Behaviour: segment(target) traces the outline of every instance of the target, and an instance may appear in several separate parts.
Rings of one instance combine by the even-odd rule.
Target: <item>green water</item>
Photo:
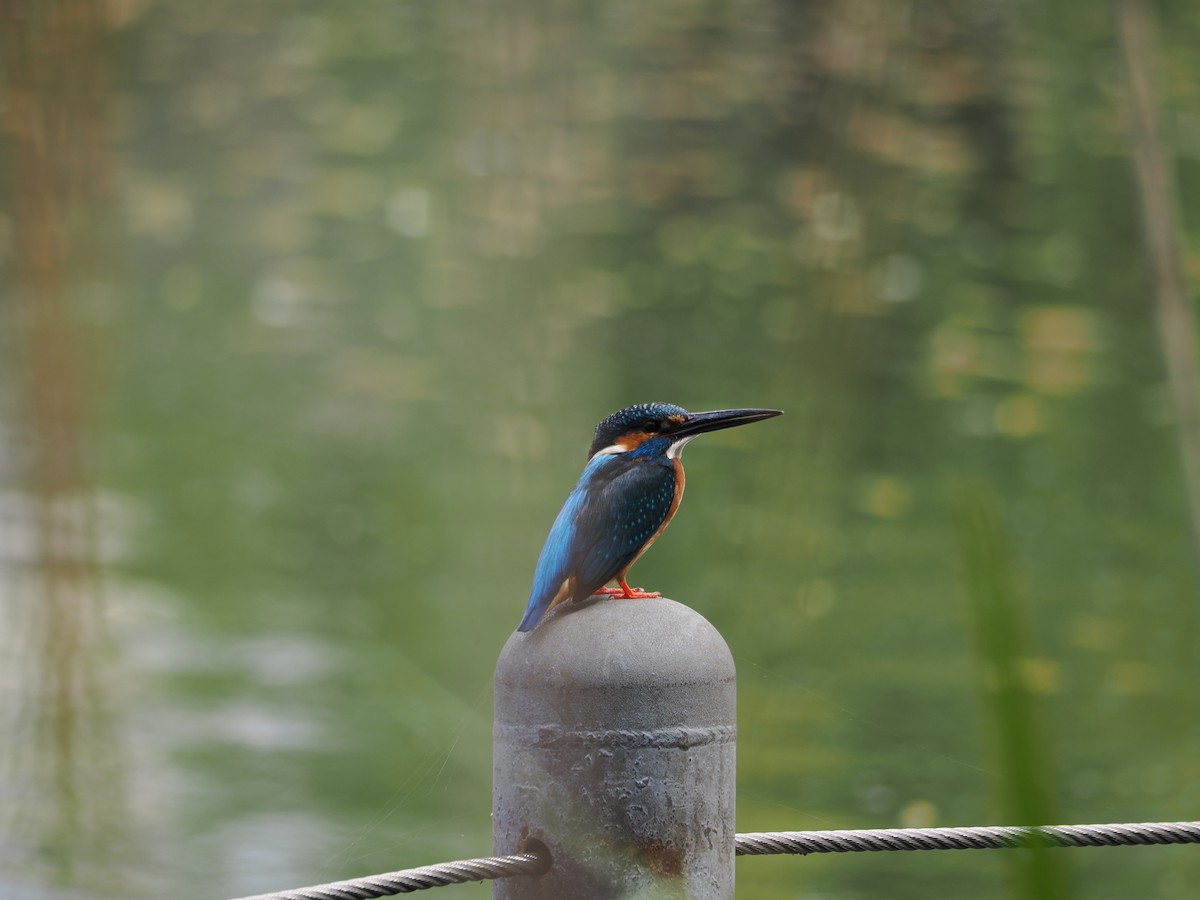
[[[581,467],[595,421],[632,401],[784,408],[784,418],[700,439],[687,449],[688,495],[675,522],[632,579],[695,607],[725,634],[739,669],[738,831],[1010,823],[1041,814],[1066,823],[1200,819],[1200,593],[1174,412],[1155,324],[1126,125],[1123,65],[1107,4],[816,2],[370,2],[348,4],[118,3],[101,48],[110,180],[93,207],[104,262],[68,283],[82,371],[48,370],[84,398],[76,439],[89,490],[44,504],[93,513],[75,551],[96,566],[47,588],[38,519],[37,443],[27,438],[39,401],[26,316],[6,314],[0,414],[4,630],[0,640],[0,897],[228,897],[490,853],[490,675],[499,650],[521,617],[541,540]],[[1043,864],[1003,853],[860,855],[739,861],[738,900],[967,897],[1190,898],[1200,883],[1200,852],[1191,847],[1063,851]],[[1200,6],[1173,3],[1160,12],[1159,84],[1191,282],[1200,269]],[[19,298],[20,215],[9,208],[0,231],[5,296]],[[22,161],[6,150],[6,191],[16,194]],[[439,897],[487,897],[476,885],[439,890]]]

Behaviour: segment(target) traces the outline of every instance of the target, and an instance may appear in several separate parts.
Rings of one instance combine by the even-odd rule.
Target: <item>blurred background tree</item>
[[[0,894],[39,898],[236,895],[479,854],[490,848],[490,675],[495,656],[520,616],[541,539],[578,472],[596,420],[626,403],[662,399],[697,409],[756,404],[788,410],[776,427],[733,432],[689,453],[688,508],[638,569],[639,581],[698,608],[727,636],[740,670],[739,830],[999,823],[1044,808],[1071,822],[1191,819],[1200,807],[1200,610],[1181,437],[1187,429],[1155,319],[1160,270],[1145,263],[1151,224],[1118,22],[1105,4],[854,0],[698,2],[296,3],[4,2],[0,398],[0,790]],[[1200,877],[1197,853],[1152,849],[1069,851],[1053,875],[1008,878],[1005,854],[741,861],[739,898],[1188,897]],[[1200,181],[1200,6],[1165,2],[1147,58],[1179,285],[1194,292]],[[1012,640],[986,641],[986,618],[1019,598]],[[1028,717],[1037,740],[1005,756],[1006,725]],[[1005,802],[1012,790],[1040,792],[1040,806]]]

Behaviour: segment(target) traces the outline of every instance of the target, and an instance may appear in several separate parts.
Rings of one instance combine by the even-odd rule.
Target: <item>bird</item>
[[[684,490],[685,477],[680,455],[686,444],[702,433],[738,426],[781,415],[782,410],[751,408],[727,409],[694,413],[674,404],[654,402],[628,406],[609,415],[597,425],[584,470],[556,518],[538,558],[527,608],[517,631],[531,632],[551,609],[566,601],[583,599],[596,593],[633,599],[662,596],[658,593],[628,587],[627,571],[657,539],[676,513]],[[618,587],[604,587],[614,580]]]

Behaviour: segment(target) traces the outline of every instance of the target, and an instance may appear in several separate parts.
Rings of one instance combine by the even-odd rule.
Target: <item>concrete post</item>
[[[615,900],[619,898],[687,898],[691,900],[732,900],[734,893],[735,831],[735,668],[725,640],[700,614],[668,599],[605,599],[551,616],[530,634],[513,633],[500,655],[495,674],[493,853],[518,853],[536,839],[546,844],[554,859],[549,874],[495,880],[492,897],[508,900]]]

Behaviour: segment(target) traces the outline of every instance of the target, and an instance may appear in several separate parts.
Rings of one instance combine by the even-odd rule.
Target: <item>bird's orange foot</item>
[[[640,588],[632,588],[623,583],[619,586],[615,587],[604,586],[594,591],[594,595],[618,597],[626,599],[636,599],[659,598],[662,596],[660,592],[650,592]]]
[[[627,599],[636,599],[661,598],[661,592],[653,591],[646,591],[641,588],[628,588],[627,590],[616,592]]]
[[[627,599],[635,599],[656,598],[661,597],[661,593],[657,592],[648,592],[640,588],[630,588],[624,576],[623,575],[617,579],[621,592],[621,596]]]

